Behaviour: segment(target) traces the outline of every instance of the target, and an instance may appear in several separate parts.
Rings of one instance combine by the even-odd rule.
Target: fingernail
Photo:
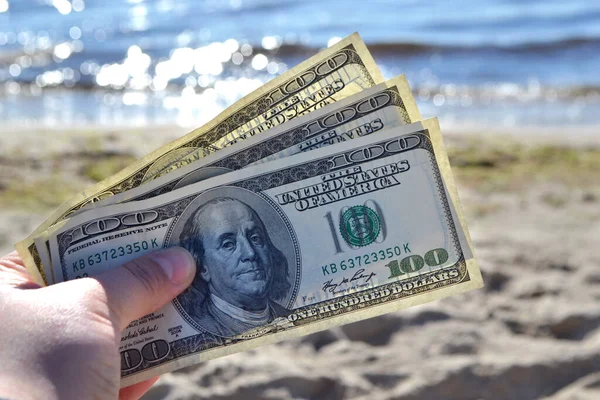
[[[188,251],[179,247],[173,247],[152,254],[150,255],[161,267],[170,280],[175,284],[180,284],[188,282],[189,278],[195,270],[195,261]]]

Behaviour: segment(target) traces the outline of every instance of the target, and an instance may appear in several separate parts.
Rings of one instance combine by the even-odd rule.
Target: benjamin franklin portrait
[[[266,324],[279,317],[285,317],[290,313],[277,302],[284,298],[290,289],[287,260],[279,249],[274,245],[262,220],[254,209],[242,201],[228,197],[220,197],[209,201],[198,208],[185,223],[179,237],[181,245],[191,252],[197,263],[197,273],[192,285],[180,298],[183,307],[191,319],[197,323],[202,329],[218,337],[227,338]]]

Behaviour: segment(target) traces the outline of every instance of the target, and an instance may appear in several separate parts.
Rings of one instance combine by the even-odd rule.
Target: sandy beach
[[[597,249],[600,226],[600,141],[593,128],[576,134],[559,130],[518,130],[498,132],[476,128],[446,129],[441,126],[486,287],[480,290],[305,337],[208,362],[163,376],[143,399],[435,399],[595,399],[600,397],[600,255]],[[188,131],[178,126],[147,129],[12,129],[0,136],[0,239],[0,252],[10,252],[14,243],[28,234],[54,207],[74,193],[124,167],[128,163]]]

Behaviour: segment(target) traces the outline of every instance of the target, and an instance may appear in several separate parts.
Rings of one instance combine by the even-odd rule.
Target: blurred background
[[[79,125],[84,124],[118,125],[175,124],[194,127],[212,118],[216,113],[265,82],[323,48],[356,31],[362,35],[387,78],[406,73],[425,116],[439,115],[446,123],[492,123],[499,126],[595,124],[600,118],[594,111],[600,103],[600,2],[586,0],[562,1],[541,1],[469,0],[458,5],[443,1],[386,1],[198,0],[0,0],[0,87],[3,95],[0,117],[5,124]]]
[[[424,118],[438,116],[486,285],[484,289],[295,340],[220,359],[163,376],[145,399],[314,399],[599,399],[600,391],[600,256],[597,250],[600,225],[600,1],[484,0],[447,1],[265,0],[0,0],[0,226],[0,249],[4,253],[36,227],[50,210],[81,189],[106,177],[159,146],[210,120],[227,106],[298,63],[355,31],[360,33],[387,79],[405,72]]]

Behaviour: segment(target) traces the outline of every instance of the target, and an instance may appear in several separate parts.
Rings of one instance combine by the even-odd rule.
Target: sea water
[[[436,1],[280,0],[0,0],[0,135],[2,125],[86,126],[91,125],[137,126],[171,124],[195,127],[209,120],[226,107],[279,74],[338,40],[357,30],[363,37],[386,78],[405,72],[424,117],[440,116],[442,124],[502,127],[529,126],[571,127],[600,124],[600,0],[545,1],[491,0]]]

